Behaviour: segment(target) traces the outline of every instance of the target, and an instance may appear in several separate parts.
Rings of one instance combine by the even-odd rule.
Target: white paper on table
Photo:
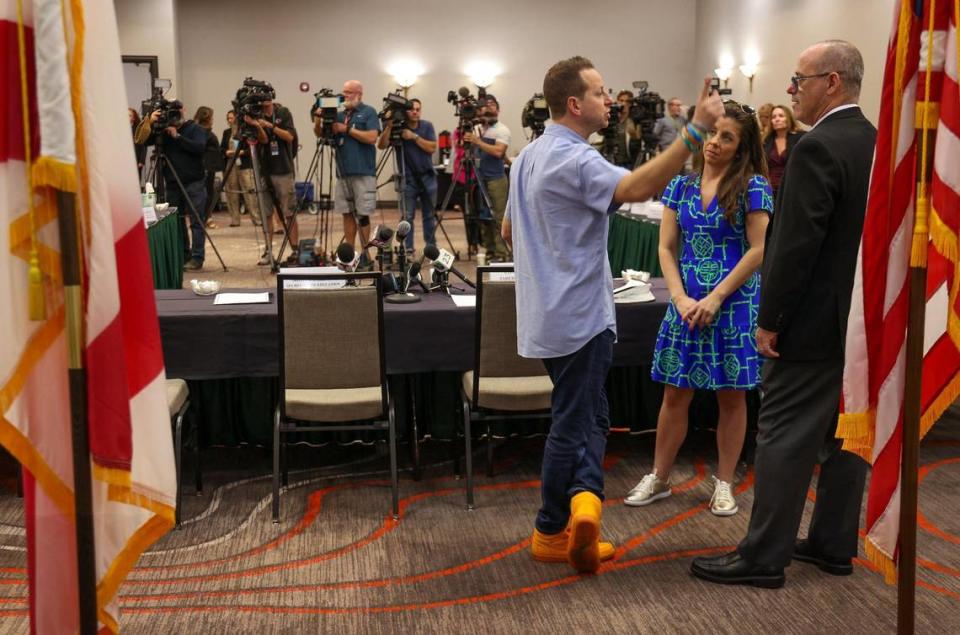
[[[259,293],[220,293],[215,296],[214,305],[244,304],[261,303],[270,303],[269,292],[261,292]]]
[[[458,308],[475,307],[476,305],[476,295],[451,295],[450,297]]]

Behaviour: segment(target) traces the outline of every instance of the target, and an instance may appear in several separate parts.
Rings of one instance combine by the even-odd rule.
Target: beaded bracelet
[[[704,138],[701,132],[692,122],[688,122],[685,128],[691,136],[698,144],[702,145],[704,142]]]
[[[688,149],[692,154],[696,154],[702,151],[702,145],[697,143],[691,138],[690,134],[685,128],[681,128],[680,135],[681,139]]]

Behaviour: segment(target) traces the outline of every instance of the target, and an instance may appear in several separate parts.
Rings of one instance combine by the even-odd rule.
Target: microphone
[[[403,240],[407,236],[411,230],[411,224],[405,220],[401,220],[398,224],[395,234],[398,242]]]
[[[464,274],[456,269],[454,265],[454,256],[445,250],[439,249],[434,245],[427,245],[424,249],[423,254],[425,258],[432,261],[436,269],[442,272],[449,272],[454,274],[466,284],[472,288],[476,288],[474,283],[469,280]]]
[[[335,264],[341,269],[348,272],[354,272],[359,262],[360,256],[356,252],[352,244],[346,243],[341,243],[336,250]]]
[[[422,265],[421,262],[413,262],[410,267],[406,277],[406,283],[404,288],[404,292],[408,292],[407,291],[411,282],[416,281],[425,293],[429,293],[429,288],[423,281],[420,275]]]
[[[465,98],[469,96],[470,92],[468,88],[466,87],[461,87],[458,89],[458,93],[461,98]]]
[[[386,225],[378,225],[376,231],[375,237],[367,243],[366,247],[375,247],[378,249],[382,249],[390,242],[395,232]]]

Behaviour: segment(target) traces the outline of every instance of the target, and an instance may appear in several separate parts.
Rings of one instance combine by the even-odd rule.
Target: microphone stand
[[[401,242],[398,258],[402,279],[402,291],[397,293],[391,294],[384,297],[384,301],[390,303],[404,304],[420,302],[421,297],[408,291],[410,283],[410,272],[406,268],[406,263],[405,250]],[[420,281],[421,286],[426,286]]]

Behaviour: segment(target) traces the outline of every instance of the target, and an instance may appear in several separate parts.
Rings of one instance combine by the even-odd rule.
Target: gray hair
[[[844,90],[848,96],[855,99],[859,97],[864,70],[864,64],[862,56],[858,49],[848,41],[834,39],[823,41],[818,44],[824,48],[820,57],[818,72],[824,73],[829,72],[837,72],[842,78]]]

